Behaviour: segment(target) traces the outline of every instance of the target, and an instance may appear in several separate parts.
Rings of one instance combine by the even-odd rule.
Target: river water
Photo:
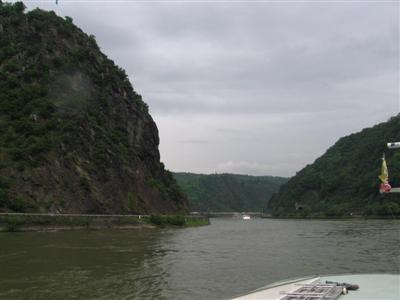
[[[0,299],[203,299],[223,299],[235,296],[282,279],[318,274],[365,273],[400,273],[400,222],[392,220],[351,220],[345,221],[323,220],[297,220],[255,219],[248,221],[233,219],[211,219],[211,226],[181,229],[155,229],[46,232],[0,233]]]

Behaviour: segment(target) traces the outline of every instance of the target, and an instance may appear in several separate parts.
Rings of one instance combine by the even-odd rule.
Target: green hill
[[[377,176],[380,174],[382,152],[385,152],[390,174],[390,182],[392,186],[400,186],[400,150],[390,150],[386,147],[387,142],[400,141],[400,117],[399,115],[386,122],[339,139],[337,143],[330,148],[312,164],[307,166],[290,179],[270,201],[268,208],[276,216],[290,215],[333,216],[340,216],[352,214],[363,215],[391,216],[400,215],[400,194],[390,194],[380,195],[378,190],[380,182]],[[296,210],[295,203],[303,207],[303,210]]]
[[[186,194],[189,200],[190,209],[193,211],[233,212],[250,211],[256,211],[260,212],[265,210],[268,201],[273,193],[277,191],[282,183],[286,182],[287,178],[267,176],[256,176],[225,174],[214,174],[208,175],[188,173],[173,173],[176,180]]]
[[[27,13],[22,3],[9,4],[0,2],[0,211],[74,213],[138,213],[186,211],[187,201],[172,176],[160,161],[158,130],[141,96],[134,91],[126,73],[100,51],[94,36],[86,34],[73,24],[72,18],[59,18],[55,13],[36,9]]]

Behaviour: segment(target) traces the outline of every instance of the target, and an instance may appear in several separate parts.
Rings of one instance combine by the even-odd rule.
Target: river
[[[226,299],[282,279],[318,274],[367,273],[400,273],[400,222],[393,220],[300,220],[254,219],[249,221],[217,218],[211,220],[211,225],[197,228],[80,231],[0,233],[0,299],[186,299]]]

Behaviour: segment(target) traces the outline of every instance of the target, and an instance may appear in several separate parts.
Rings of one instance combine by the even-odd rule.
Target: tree
[[[19,14],[21,14],[25,11],[26,7],[23,3],[24,2],[16,2],[14,5],[14,7],[15,11]]]

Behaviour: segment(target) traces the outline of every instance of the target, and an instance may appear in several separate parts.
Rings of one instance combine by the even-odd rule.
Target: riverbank
[[[400,219],[400,216],[394,216],[396,215],[391,216],[373,215],[356,215],[334,216],[326,216],[322,215],[308,216],[294,215],[282,216],[262,215],[261,218],[270,219],[283,219],[316,220],[358,220],[356,219],[363,220],[391,220],[395,219],[396,220]]]
[[[275,219],[296,219],[303,220],[301,219],[310,220],[351,220],[355,219],[368,220],[370,219],[375,220],[387,220],[400,219],[400,215],[363,215],[359,214],[345,215],[336,215],[312,214],[306,215],[299,213],[300,214],[280,215],[275,215],[258,212],[244,212],[252,218]],[[191,215],[200,216],[205,216],[211,218],[231,218],[240,216],[245,213],[239,212],[196,212]]]
[[[112,215],[68,214],[37,214],[15,213],[2,213],[0,216],[0,232],[31,231],[49,231],[72,230],[79,230],[86,229],[97,230],[110,228],[113,229],[146,229],[170,226],[173,227],[191,227],[208,225],[209,221],[208,217],[202,216],[159,215]]]

